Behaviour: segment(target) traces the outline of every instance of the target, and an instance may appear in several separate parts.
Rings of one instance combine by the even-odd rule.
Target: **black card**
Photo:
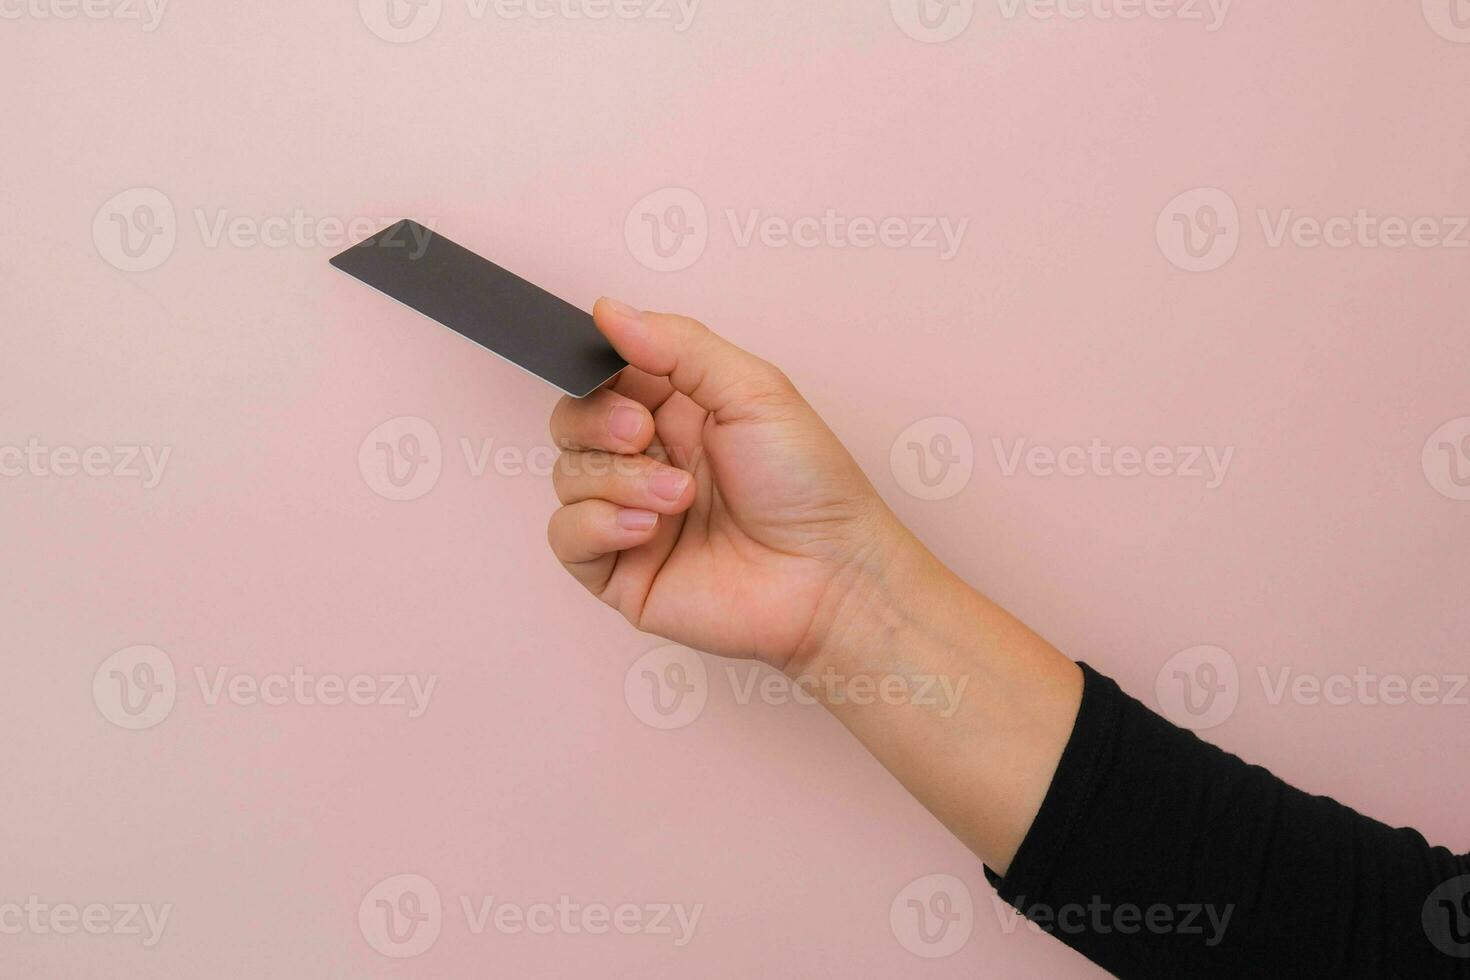
[[[585,397],[618,373],[626,364],[596,328],[590,315],[418,223],[405,219],[331,258],[331,264],[573,396]]]

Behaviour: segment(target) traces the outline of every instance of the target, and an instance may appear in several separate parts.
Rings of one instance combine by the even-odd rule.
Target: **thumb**
[[[766,399],[792,390],[788,379],[771,364],[739,348],[695,320],[677,315],[642,311],[604,296],[595,304],[593,314],[597,326],[621,356],[633,366],[649,374],[668,378],[673,387],[710,413],[729,415],[744,402]]]

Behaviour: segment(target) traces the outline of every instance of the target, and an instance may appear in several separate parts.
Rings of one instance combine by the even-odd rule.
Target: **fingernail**
[[[656,496],[669,501],[676,501],[682,494],[689,481],[689,474],[673,468],[664,468],[654,473],[649,479],[649,487]]]
[[[643,413],[629,406],[619,405],[612,408],[608,421],[608,428],[612,435],[617,439],[624,442],[631,442],[637,438],[644,424]]]
[[[623,318],[631,320],[639,320],[642,315],[641,311],[630,305],[610,297],[604,296],[601,301],[614,313]]]
[[[620,509],[617,515],[617,523],[621,528],[629,530],[647,530],[651,528],[657,523],[658,515],[650,511],[634,509]]]

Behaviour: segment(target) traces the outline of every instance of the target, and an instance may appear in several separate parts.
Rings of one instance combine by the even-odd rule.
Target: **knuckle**
[[[710,333],[709,328],[702,322],[692,317],[683,314],[673,313],[659,313],[654,315],[663,320],[665,324],[682,330],[691,335]]]
[[[753,357],[751,369],[745,377],[741,390],[742,397],[751,404],[765,405],[774,408],[788,405],[798,397],[795,386],[787,375],[772,363]]]
[[[776,391],[786,392],[795,390],[794,385],[787,374],[776,365],[766,360],[757,358],[757,374],[767,386]]]

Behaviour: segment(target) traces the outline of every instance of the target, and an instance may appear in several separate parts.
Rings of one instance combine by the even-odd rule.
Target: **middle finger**
[[[692,474],[644,455],[622,455],[592,451],[562,453],[553,471],[553,485],[562,504],[570,504],[590,499],[606,500],[623,507],[647,509],[663,514],[680,514],[694,502],[695,490]]]

